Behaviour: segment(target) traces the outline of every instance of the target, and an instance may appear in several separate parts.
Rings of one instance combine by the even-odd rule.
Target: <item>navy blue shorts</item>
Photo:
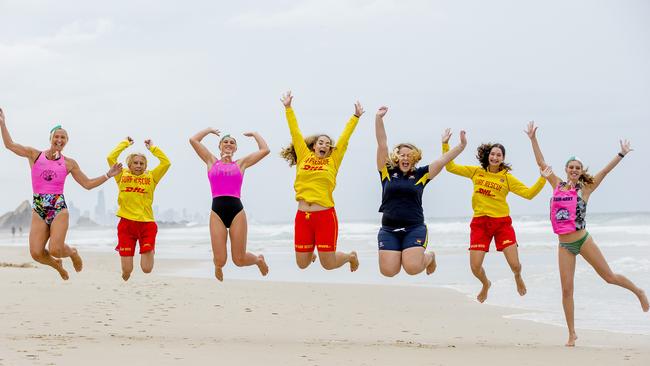
[[[395,228],[384,226],[381,227],[378,233],[378,244],[379,250],[384,250],[401,251],[413,247],[421,247],[426,248],[428,239],[428,234],[426,224],[419,224],[414,226],[399,228]]]

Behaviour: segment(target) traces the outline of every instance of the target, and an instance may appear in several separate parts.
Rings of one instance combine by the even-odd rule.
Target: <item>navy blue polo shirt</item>
[[[379,172],[382,186],[382,202],[378,212],[383,212],[382,225],[392,227],[398,227],[415,225],[424,223],[424,218],[422,204],[422,197],[424,189],[430,180],[428,175],[429,167],[427,166],[420,167],[405,174],[398,167],[392,168],[385,167]]]

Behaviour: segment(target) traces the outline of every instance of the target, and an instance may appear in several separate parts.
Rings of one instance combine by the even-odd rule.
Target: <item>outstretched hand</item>
[[[460,133],[460,143],[462,146],[466,146],[467,145],[466,132],[465,130],[461,130]]]
[[[358,100],[357,102],[356,100],[355,107],[355,111],[354,115],[358,117],[362,117],[361,116],[364,112],[363,108]]]
[[[553,175],[553,171],[551,166],[547,166],[546,168],[542,169],[540,169],[540,172],[543,177],[547,178],[552,175]]]
[[[535,126],[535,122],[534,121],[530,121],[527,126],[527,129],[523,131],[528,135],[528,136],[531,140],[535,138],[536,136],[536,132],[538,128],[539,127]]]
[[[107,173],[106,173],[109,178],[112,177],[116,176],[118,174],[122,171],[122,163],[116,163],[111,167]]]
[[[287,91],[284,95],[283,93],[281,100],[286,109],[291,107],[291,105],[293,97],[291,94],[291,91]]]
[[[631,151],[633,151],[632,147],[631,149],[631,144],[629,140],[625,139],[626,140],[620,140],[621,151],[620,153],[624,155],[625,155]]]
[[[441,137],[442,137],[442,142],[443,144],[448,143],[452,135],[451,129],[450,128],[446,128],[443,133]]]
[[[129,143],[129,145],[133,145],[134,141],[130,136],[127,136],[126,139]]]
[[[246,132],[242,134],[245,136],[248,137],[252,137],[257,133],[255,132]]]
[[[146,139],[144,142],[145,146],[147,149],[151,149],[153,146],[153,141],[150,139]]]
[[[381,106],[378,110],[376,114],[377,117],[382,118],[387,114],[388,109],[389,108],[385,106]]]

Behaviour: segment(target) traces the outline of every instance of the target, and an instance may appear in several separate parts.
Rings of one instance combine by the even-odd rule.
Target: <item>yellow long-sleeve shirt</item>
[[[303,200],[310,203],[314,203],[324,207],[334,207],[333,192],[336,185],[336,176],[341,163],[347,148],[349,140],[359,120],[357,116],[352,116],[346,125],[344,130],[336,143],[336,147],[327,158],[318,158],[313,151],[309,150],[299,129],[297,120],[293,110],[290,108],[286,108],[286,115],[292,139],[292,142],[297,156],[296,177],[294,185],[297,201]]]
[[[158,183],[167,171],[171,164],[168,158],[159,147],[153,146],[149,150],[161,162],[152,171],[147,170],[139,175],[132,174],[128,168],[123,168],[122,172],[114,177],[119,189],[118,198],[118,210],[116,215],[133,221],[146,222],[150,222],[155,221],[152,206],[155,189]],[[129,145],[129,141],[125,140],[119,143],[114,150],[109,153],[107,159],[109,167],[116,164],[119,156]]]
[[[512,192],[529,200],[535,197],[543,188],[546,181],[541,175],[532,187],[528,187],[511,174],[505,170],[502,170],[497,173],[492,173],[484,169],[480,166],[470,166],[458,165],[452,160],[446,166],[446,170],[452,173],[472,179],[474,190],[472,197],[472,206],[474,213],[474,217],[486,216],[491,217],[504,217],[509,216],[509,207],[506,201],[507,193]],[[449,144],[443,144],[443,153],[449,151]]]

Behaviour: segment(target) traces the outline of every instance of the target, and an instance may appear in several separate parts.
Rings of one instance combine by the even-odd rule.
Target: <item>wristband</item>
[[[104,175],[108,181],[110,178],[109,176],[106,172]]]
[[[624,158],[625,156],[625,155],[619,152],[618,155],[619,157]]]

